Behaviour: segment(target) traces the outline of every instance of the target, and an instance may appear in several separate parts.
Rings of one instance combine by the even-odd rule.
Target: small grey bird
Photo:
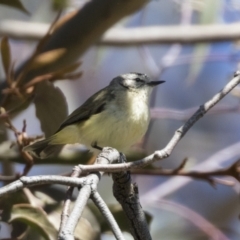
[[[43,158],[51,157],[59,146],[78,143],[84,144],[87,148],[92,149],[93,144],[96,144],[101,147],[109,146],[123,152],[132,145],[141,139],[146,132],[150,120],[149,101],[153,87],[166,81],[150,81],[146,74],[136,73],[128,73],[116,77],[111,81],[109,85],[96,93],[92,96],[82,105],[70,114],[67,118],[61,125],[56,133],[48,138],[34,143],[24,148],[24,151],[32,152],[36,156]]]

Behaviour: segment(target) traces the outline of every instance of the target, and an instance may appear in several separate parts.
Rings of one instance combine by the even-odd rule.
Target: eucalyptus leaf
[[[210,51],[210,44],[207,44],[204,43],[200,44],[196,44],[192,56],[193,61],[191,62],[191,66],[189,72],[189,74],[187,80],[188,83],[193,83],[199,74],[202,69],[205,62],[205,58]],[[200,14],[199,20],[199,24],[203,25],[206,24],[211,24],[215,23],[218,15],[218,13],[222,3],[218,0],[209,0],[203,2],[203,7]],[[201,60],[199,60],[199,56],[201,56]]]
[[[57,231],[49,220],[47,214],[40,208],[31,206],[30,204],[17,204],[13,206],[10,219],[9,222],[14,222],[18,221],[24,223],[29,227],[34,229],[38,234],[39,235],[43,236],[45,239],[50,240],[55,240],[57,237]]]
[[[68,109],[66,100],[64,95],[62,92],[59,88],[54,86],[53,83],[46,81],[40,83],[36,86],[34,102],[36,110],[36,115],[39,120],[40,120],[41,126],[42,131],[44,132],[46,137],[51,136],[58,129],[60,125],[67,116],[68,114]]]

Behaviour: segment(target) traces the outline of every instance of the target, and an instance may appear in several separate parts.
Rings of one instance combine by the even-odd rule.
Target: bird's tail
[[[48,139],[41,140],[34,143],[23,148],[23,151],[26,151],[38,158],[42,158],[41,159],[47,158],[58,155],[62,149],[64,145],[54,145],[50,144],[51,140],[51,138],[46,138]]]

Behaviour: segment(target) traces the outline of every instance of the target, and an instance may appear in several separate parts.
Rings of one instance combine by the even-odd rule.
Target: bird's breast
[[[77,125],[77,130],[74,134],[76,135],[77,142],[84,144],[90,148],[92,143],[96,142],[98,146],[102,147],[109,146],[117,149],[124,152],[128,148],[135,143],[140,140],[145,133],[147,129],[149,121],[149,110],[147,101],[143,101],[142,99],[131,99],[131,101],[121,98],[120,102],[115,99],[117,101],[112,101],[107,104],[103,111],[99,113],[93,115],[87,120]]]

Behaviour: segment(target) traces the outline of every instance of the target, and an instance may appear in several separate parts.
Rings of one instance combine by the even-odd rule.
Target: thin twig
[[[151,117],[154,119],[172,119],[176,120],[185,121],[191,117],[193,113],[197,110],[197,107],[194,107],[183,110],[174,109],[166,108],[152,108],[151,111]],[[215,115],[219,114],[232,113],[239,113],[240,111],[240,107],[239,105],[235,106],[225,105],[220,105],[216,106],[209,111],[208,114]]]
[[[79,166],[83,172],[99,171],[110,172],[115,172],[129,170],[135,168],[143,167],[152,163],[159,160],[169,157],[171,153],[177,144],[194,124],[201,118],[214,106],[225,96],[235,87],[240,83],[240,73],[238,70],[234,75],[233,79],[229,82],[226,85],[220,92],[215,95],[208,101],[204,104],[199,107],[199,108],[186,123],[176,130],[172,138],[168,143],[164,149],[159,150],[152,154],[140,160],[133,162],[117,164],[105,165],[101,165],[97,166],[95,165],[89,166],[79,165]]]
[[[82,185],[72,211],[69,216],[65,224],[61,223],[61,227],[63,225],[65,226],[59,232],[58,239],[61,240],[74,240],[74,231],[77,224],[82,214],[83,210],[87,203],[88,198],[89,199],[90,195],[97,191],[97,186],[103,172],[96,172],[90,174],[86,177],[83,179],[85,179]],[[116,162],[120,159],[120,155],[118,151],[117,150],[112,148],[106,147],[107,148],[103,148],[103,150],[97,157],[95,163],[96,165],[101,164],[110,164],[114,162]],[[73,179],[79,179],[74,177]]]
[[[13,125],[9,116],[6,112],[4,108],[1,108],[1,114],[6,114],[5,118],[4,119],[6,127],[10,129],[14,133],[16,140],[17,145],[20,153],[23,158],[24,158],[25,162],[25,166],[23,171],[21,175],[19,176],[22,176],[27,175],[27,174],[30,170],[33,164],[33,158],[29,153],[22,151],[23,147],[29,144],[32,139],[33,138],[28,138],[26,131],[27,124],[25,119],[23,120],[23,124],[22,131],[18,131],[16,127]]]
[[[208,220],[209,219],[205,219],[202,215],[187,207],[183,205],[169,200],[159,199],[156,201],[154,201],[153,205],[155,208],[159,208],[173,212],[176,214],[189,221],[195,226],[205,233],[207,237],[201,237],[202,239],[221,240],[230,240],[230,238],[225,235],[223,231],[222,231]]]
[[[72,195],[74,188],[74,187],[69,186],[66,193],[66,197],[64,202],[63,209],[61,215],[61,219],[60,224],[59,233],[63,231],[64,228],[68,219],[70,212],[70,207]],[[80,169],[76,167],[74,167],[72,172],[71,174],[71,178],[76,178],[80,176]]]
[[[183,171],[183,164],[182,164],[178,167],[175,169],[132,169],[131,172],[133,174],[147,175],[162,176],[179,176],[190,177],[195,179],[207,181],[209,183],[213,186],[217,183],[225,185],[234,185],[234,182],[227,180],[213,178],[214,176],[223,177],[230,176],[234,178],[238,181],[240,182],[240,169],[239,164],[240,164],[239,160],[238,160],[230,166],[225,168],[208,171],[195,171],[193,170]]]
[[[100,180],[99,179],[96,174],[91,174],[91,178],[90,180],[91,182],[88,182],[88,184],[84,184],[84,185],[80,190],[74,206],[69,218],[61,232],[59,232],[58,240],[74,240],[74,231],[77,224],[85,207],[87,204],[87,202],[91,194],[91,183],[96,183]],[[89,175],[87,178],[89,179]]]
[[[123,236],[122,232],[119,227],[115,219],[110,211],[108,207],[100,195],[96,190],[91,196],[91,198],[94,203],[100,211],[107,221],[108,223],[111,228],[114,235],[117,240],[124,240],[125,238]]]
[[[82,185],[85,180],[85,178],[78,179],[74,178],[61,176],[57,176],[53,175],[54,176],[49,175],[49,176],[40,175],[38,176],[28,177],[24,176],[20,178],[20,179],[0,188],[0,197],[1,197],[7,194],[13,193],[26,187],[48,184],[59,184],[78,187]]]

